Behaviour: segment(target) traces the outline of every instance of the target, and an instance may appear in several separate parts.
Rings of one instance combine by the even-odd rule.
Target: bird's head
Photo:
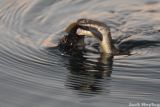
[[[99,41],[101,52],[104,53],[112,54],[112,40],[109,27],[105,24],[102,22],[97,21],[89,19],[79,19],[77,22],[78,27],[77,31],[77,35],[83,35],[96,38]]]

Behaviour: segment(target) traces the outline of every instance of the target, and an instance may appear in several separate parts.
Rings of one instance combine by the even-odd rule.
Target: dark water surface
[[[128,107],[129,103],[143,103],[141,102],[160,104],[160,42],[160,0],[0,0],[0,107],[82,107]],[[128,50],[131,50],[132,55],[128,56],[116,56],[112,59],[108,59],[105,64],[98,54],[91,53],[83,56],[66,56],[61,54],[58,49],[48,50],[42,45],[43,41],[49,37],[53,39],[55,46],[59,37],[62,37],[61,32],[65,29],[67,25],[80,18],[89,18],[99,20],[104,22],[110,26],[113,39],[117,40],[116,44],[121,48]]]

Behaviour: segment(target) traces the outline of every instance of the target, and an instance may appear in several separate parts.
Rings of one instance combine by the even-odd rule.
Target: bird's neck
[[[114,54],[115,50],[116,52],[117,50],[114,45],[112,39],[110,32],[107,31],[107,30],[104,30],[100,31],[103,36],[103,39],[104,40],[100,41],[100,48],[102,53],[113,54]]]

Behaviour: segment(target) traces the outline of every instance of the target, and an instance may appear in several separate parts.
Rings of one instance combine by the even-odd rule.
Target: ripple
[[[72,107],[76,106],[79,107],[84,106],[91,107],[105,107],[108,103],[110,107],[115,106],[120,106],[125,107],[130,102],[159,102],[159,86],[160,80],[159,76],[160,72],[159,61],[159,47],[160,43],[159,38],[159,1],[153,1],[146,2],[142,1],[125,1],[127,0],[119,1],[115,0],[107,1],[96,1],[98,0],[88,1],[81,0],[77,1],[67,0],[63,1],[47,0],[34,0],[36,1],[28,0],[8,0],[4,1],[0,1],[0,74],[0,106],[15,107],[33,107],[37,106],[48,107],[54,106],[61,107],[61,106]],[[94,46],[88,47],[90,51],[81,55],[70,56],[63,54],[56,48],[49,50],[41,47],[40,43],[49,37],[55,41],[62,36],[59,32],[62,32],[69,23],[81,18],[89,18],[99,20],[105,22],[111,29],[112,36],[114,39],[116,46],[122,49],[131,51],[131,56],[125,55],[114,56],[114,58],[100,55],[97,51]]]

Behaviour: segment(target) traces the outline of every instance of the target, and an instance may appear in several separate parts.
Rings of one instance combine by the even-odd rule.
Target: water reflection
[[[67,67],[67,68],[70,72],[67,79],[66,84],[66,86],[70,89],[78,91],[77,95],[78,94],[82,95],[83,94],[84,96],[91,95],[99,94],[104,91],[107,92],[111,91],[107,88],[106,83],[106,80],[104,83],[104,80],[108,79],[111,76],[113,63],[113,56],[104,54],[100,54],[100,57],[96,58],[95,56],[93,57],[89,57],[84,54],[85,53],[79,52],[69,58],[69,64]],[[119,47],[127,52],[132,50],[134,48],[145,48],[159,45],[159,43],[158,41],[154,41],[140,40],[139,41],[133,40],[134,41],[125,42],[120,45],[119,46]]]
[[[158,41],[144,40],[129,40],[125,41],[122,41],[124,42],[120,43],[118,47],[123,50],[127,52],[127,51],[130,52],[135,48],[139,48],[138,49],[142,48],[146,48],[155,46],[159,46],[160,44],[160,42]]]
[[[99,58],[94,59],[85,57],[84,56],[84,55],[80,53],[76,55],[75,55],[71,57],[70,56],[68,70],[70,71],[66,84],[66,85],[69,89],[78,90],[81,94],[85,93],[85,95],[86,95],[90,94],[95,93],[93,94],[102,92],[105,88],[107,86],[104,86],[104,80],[110,77],[112,72],[113,57],[109,55],[104,54],[106,55],[101,54]]]

